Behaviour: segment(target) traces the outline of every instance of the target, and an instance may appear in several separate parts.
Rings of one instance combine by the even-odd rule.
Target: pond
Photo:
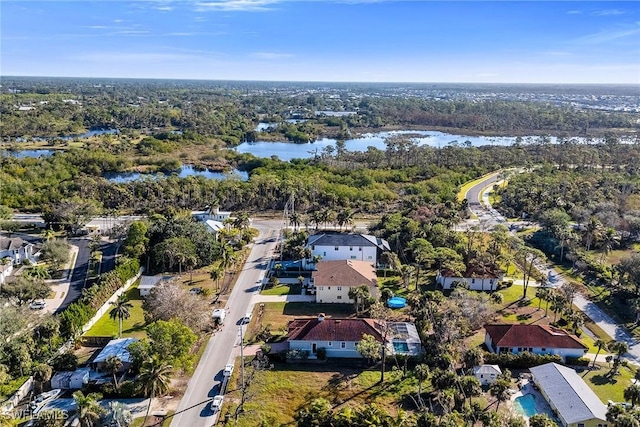
[[[244,181],[248,180],[248,173],[234,169],[230,172],[224,172],[197,168],[192,165],[184,165],[179,169],[181,170],[166,174],[162,172],[150,173],[127,172],[117,173],[110,173],[103,175],[107,180],[114,183],[125,183],[145,179],[160,179],[172,176],[176,176],[180,178],[185,178],[191,176],[201,176],[210,179],[219,180],[235,178]]]
[[[0,157],[12,157],[20,159],[27,158],[34,158],[50,156],[57,150],[39,149],[35,149],[33,150],[0,150]]]

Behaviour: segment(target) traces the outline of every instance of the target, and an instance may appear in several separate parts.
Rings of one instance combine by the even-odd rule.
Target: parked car
[[[34,301],[29,304],[29,308],[33,310],[41,310],[45,308],[46,306],[46,302],[44,301]]]
[[[247,324],[251,321],[252,316],[252,312],[247,312],[243,318],[242,321],[242,323]]]
[[[226,377],[230,377],[232,374],[234,369],[234,365],[232,364],[227,364],[224,369],[223,372],[223,376]]]
[[[224,397],[223,395],[216,395],[213,399],[211,406],[212,410],[217,411],[219,411],[221,408],[223,403]]]
[[[198,287],[197,287],[189,290],[190,293],[195,295],[199,295],[203,293],[203,292],[202,288]]]

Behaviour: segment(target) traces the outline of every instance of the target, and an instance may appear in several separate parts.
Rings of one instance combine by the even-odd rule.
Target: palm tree
[[[340,211],[337,215],[336,219],[340,228],[340,231],[342,231],[342,227],[345,226],[349,226],[353,224],[353,213],[350,208],[345,208]]]
[[[210,277],[211,279],[216,281],[216,290],[219,291],[220,287],[219,288],[219,283],[220,279],[224,276],[224,271],[219,264],[217,266],[213,268],[210,272]]]
[[[422,388],[422,384],[425,379],[429,376],[430,370],[429,366],[425,364],[418,364],[414,369],[414,373],[418,379],[418,397],[421,402]]]
[[[588,252],[591,248],[592,244],[600,238],[602,234],[602,225],[600,221],[595,217],[591,217],[586,227],[585,232],[585,248]]]
[[[293,226],[294,227],[294,231],[297,231],[300,225],[301,221],[301,216],[300,214],[296,212],[292,212],[289,217],[289,224]]]
[[[77,391],[72,394],[77,406],[77,416],[82,427],[91,427],[95,426],[102,416],[107,412],[99,405],[98,400],[102,399],[102,395],[99,393],[91,393],[85,396],[82,391]]]
[[[622,341],[617,341],[609,345],[609,350],[615,353],[616,357],[614,363],[614,367],[616,363],[619,364],[622,356],[624,354],[628,351],[628,346],[626,342]]]
[[[632,405],[633,406],[637,405],[636,404],[640,399],[640,383],[635,382],[637,383],[630,384],[624,391],[624,396],[625,400],[630,400]]]
[[[153,357],[143,363],[138,377],[138,381],[144,394],[149,397],[149,405],[145,417],[145,423],[147,419],[153,397],[159,396],[167,393],[170,387],[170,377],[173,367],[165,361],[155,357]]]
[[[607,350],[607,345],[606,341],[599,339],[594,342],[595,346],[597,346],[597,351],[593,361],[592,367],[594,367],[596,362],[596,360],[599,354],[602,349]]]
[[[127,319],[130,317],[130,313],[129,309],[134,307],[129,301],[125,294],[122,294],[116,301],[111,303],[115,307],[111,309],[109,314],[111,319],[118,320],[119,328],[119,339],[122,335],[122,323],[123,319]]]
[[[601,264],[604,261],[614,247],[619,243],[620,239],[615,229],[611,228],[607,228],[601,235],[602,245],[602,252],[600,260]]]
[[[248,228],[251,222],[249,215],[245,212],[239,212],[236,217],[233,221],[232,224],[234,228],[238,228],[242,230]]]
[[[111,373],[115,390],[117,393],[119,390],[119,385],[117,379],[117,374],[123,366],[122,360],[118,357],[114,355],[109,355],[105,361],[104,367],[107,371]]]
[[[490,387],[490,393],[496,398],[497,402],[496,411],[497,411],[501,402],[507,401],[510,397],[509,389],[510,385],[509,381],[505,378],[500,378],[494,382]]]
[[[47,241],[49,241],[55,237],[55,232],[50,228],[46,229],[44,229],[41,234],[42,237]]]

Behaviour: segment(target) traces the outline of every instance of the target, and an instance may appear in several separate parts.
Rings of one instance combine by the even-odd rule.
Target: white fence
[[[27,394],[31,392],[34,383],[33,377],[29,377],[22,385],[12,396],[2,403],[2,407],[0,409],[0,414],[6,414],[13,410],[18,404]]]
[[[139,279],[143,271],[143,268],[140,268],[137,274],[132,278],[127,281],[124,285],[114,292],[114,294],[98,309],[96,313],[82,328],[82,334],[86,333],[110,308],[113,302],[114,302],[124,293],[128,290],[135,281]]]

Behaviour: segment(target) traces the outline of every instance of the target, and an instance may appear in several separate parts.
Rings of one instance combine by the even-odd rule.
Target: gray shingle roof
[[[390,251],[389,243],[385,240],[372,235],[367,235],[347,233],[325,233],[313,235],[308,238],[308,245],[331,246],[359,246],[366,247],[375,246],[382,250]]]
[[[565,422],[569,424],[581,422],[596,418],[605,421],[607,408],[597,396],[573,369],[554,363],[550,363],[530,369],[535,381],[548,397],[549,401],[556,409]]]

